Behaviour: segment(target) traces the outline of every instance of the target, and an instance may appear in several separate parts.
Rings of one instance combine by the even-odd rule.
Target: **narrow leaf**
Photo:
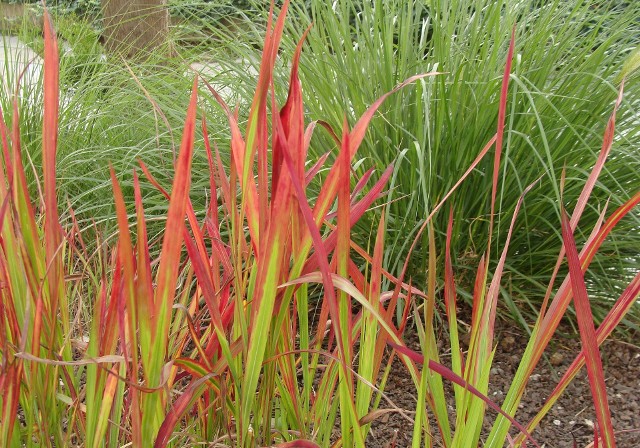
[[[563,210],[562,217],[562,234],[567,255],[577,317],[583,348],[585,355],[588,376],[597,416],[598,423],[602,431],[605,447],[614,448],[616,444],[606,390],[603,368],[597,341],[593,318],[578,254],[571,228],[569,218]]]

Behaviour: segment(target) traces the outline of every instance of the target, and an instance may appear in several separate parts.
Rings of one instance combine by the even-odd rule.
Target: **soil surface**
[[[601,348],[607,390],[617,444],[621,448],[640,448],[640,349],[639,345],[617,340],[613,337],[604,342]],[[537,443],[546,448],[587,448],[594,440],[594,424],[596,420],[586,370],[582,368],[577,377],[532,434]],[[515,419],[524,426],[533,418],[581,348],[579,336],[568,326],[561,325],[529,382]],[[496,320],[496,336],[497,348],[491,372],[489,391],[489,397],[499,405],[505,397],[529,338],[522,329],[513,324]],[[384,415],[374,422],[366,444],[368,448],[411,447],[412,428],[410,423],[397,412]],[[385,392],[395,405],[406,411],[411,417],[415,409],[415,388],[406,368],[396,357]],[[444,382],[451,422],[455,421],[453,389]],[[409,328],[405,334],[405,340],[410,347],[419,348],[419,342],[415,330]],[[480,447],[496,417],[495,412],[489,410],[486,417]],[[440,349],[441,361],[446,365],[451,361],[445,355],[447,348],[444,344]],[[433,426],[430,433],[437,435],[437,427]],[[446,334],[441,334],[442,341],[447,341]],[[383,401],[380,408],[389,408]],[[442,446],[441,441],[436,441],[435,446]],[[462,345],[466,352],[467,347],[463,339]],[[640,340],[636,336],[632,341]]]

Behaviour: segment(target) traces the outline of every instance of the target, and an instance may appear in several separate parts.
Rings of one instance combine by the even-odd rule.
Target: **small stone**
[[[506,352],[510,352],[514,350],[516,341],[514,337],[510,335],[506,335],[502,340],[500,344],[502,349]]]
[[[553,419],[553,424],[557,426],[561,426],[561,421],[557,419],[555,419],[554,421]]]
[[[550,363],[554,366],[558,366],[561,365],[564,360],[564,355],[559,352],[555,352],[551,357],[550,359]]]

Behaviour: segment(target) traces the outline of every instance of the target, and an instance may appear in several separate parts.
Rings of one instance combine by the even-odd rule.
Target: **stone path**
[[[20,82],[21,88],[19,95],[27,93],[40,83],[43,70],[43,59],[16,36],[0,35],[0,98],[9,98],[15,91],[18,78],[22,76]],[[224,69],[216,62],[202,63],[197,62],[190,65],[190,72],[184,74],[191,78],[196,71],[209,79],[226,101],[233,97],[233,91],[227,87],[216,83],[214,77]],[[257,71],[247,63],[247,73],[257,77]]]
[[[18,79],[22,76],[20,83],[22,87],[21,92],[28,91],[39,83],[43,69],[43,59],[24,43],[14,36],[0,36],[0,95],[7,97],[15,91]]]
[[[219,74],[228,70],[218,63],[210,61],[211,62],[194,62],[190,64],[190,70],[194,73],[198,73],[207,79],[222,97],[226,101],[232,101],[237,100],[236,95],[232,87],[218,83],[216,79]],[[245,66],[245,73],[257,80],[258,72],[254,66],[245,61],[243,64],[241,60],[236,60],[236,64]],[[187,74],[188,76],[192,76],[192,74]]]

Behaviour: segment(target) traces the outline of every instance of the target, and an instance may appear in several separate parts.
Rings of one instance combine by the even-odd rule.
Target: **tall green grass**
[[[423,80],[385,104],[379,117],[373,120],[361,154],[362,166],[395,164],[386,212],[389,250],[387,261],[395,264],[426,217],[471,162],[477,151],[491,136],[498,113],[500,79],[511,28],[516,27],[517,46],[505,127],[503,181],[497,194],[495,249],[505,242],[508,221],[525,186],[543,174],[540,184],[529,194],[522,210],[523,219],[516,222],[503,297],[516,317],[522,312],[535,314],[552,272],[553,260],[561,245],[559,180],[562,169],[572,181],[563,194],[568,204],[576,201],[586,174],[592,167],[601,145],[601,137],[625,61],[635,48],[640,27],[640,2],[559,0],[544,2],[533,0],[498,2],[490,0],[461,1],[342,0],[297,2],[291,29],[299,32],[313,22],[301,63],[301,77],[307,89],[309,119],[324,119],[335,126],[342,122],[344,109],[352,122],[376,97],[410,75],[431,70],[446,72],[445,76]],[[595,187],[594,198],[582,217],[576,238],[584,240],[604,206],[615,207],[627,200],[638,186],[640,125],[635,112],[640,100],[640,84],[633,77],[628,83],[617,126],[617,136],[605,170]],[[487,210],[491,189],[490,162],[482,163],[455,195],[454,251],[461,274],[471,280],[473,267],[487,248],[489,221]],[[634,212],[622,225],[597,258],[588,282],[593,291],[620,290],[625,279],[638,262],[640,242],[640,216]],[[413,258],[413,275],[423,276],[427,239],[423,239]],[[443,243],[447,221],[442,217],[435,219],[436,241]],[[230,50],[249,60],[252,46],[232,44]],[[602,319],[607,299],[596,295],[596,318]],[[365,221],[359,231],[365,239],[372,223]],[[284,47],[291,49],[294,42],[285,39]]]
[[[192,49],[185,49],[181,56],[173,59],[154,54],[144,61],[129,62],[105,53],[91,24],[77,17],[61,14],[54,19],[62,28],[59,33],[60,77],[60,139],[58,151],[58,189],[64,208],[63,217],[70,218],[68,211],[72,208],[81,229],[90,229],[95,225],[108,235],[116,229],[113,219],[114,205],[108,168],[110,162],[121,179],[125,196],[133,200],[133,179],[130,172],[140,158],[145,160],[150,171],[162,182],[171,182],[174,157],[178,150],[182,125],[194,71],[189,68],[190,60],[199,60]],[[37,184],[33,174],[42,168],[41,150],[43,96],[36,77],[31,84],[22,83],[16,95],[25,159],[28,185],[32,193],[37,193]],[[201,211],[210,198],[201,192],[208,184],[208,167],[206,155],[202,149],[194,155],[194,178],[199,188],[193,199]],[[147,211],[152,218],[162,221],[167,208],[163,197],[153,188],[143,185],[142,194],[151,205]],[[209,130],[216,138],[225,137],[224,115],[209,102],[201,108],[210,123]],[[0,102],[4,110],[12,110],[19,73],[13,73],[10,61],[2,61],[8,68],[10,89],[0,92]],[[43,56],[43,39],[37,30],[25,28],[19,37],[38,53]],[[216,86],[233,85],[229,73],[213,74],[206,79]],[[163,225],[151,220],[149,232],[156,237]],[[202,133],[198,130],[196,139],[202,144]],[[228,160],[228,148],[224,148],[223,159]],[[242,115],[246,118],[248,107],[245,103]],[[13,117],[7,116],[10,126]],[[180,37],[172,33],[171,39]]]

